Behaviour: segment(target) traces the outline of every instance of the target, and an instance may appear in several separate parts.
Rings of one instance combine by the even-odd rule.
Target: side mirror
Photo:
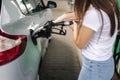
[[[48,1],[47,6],[47,8],[56,8],[57,6],[56,2],[52,1]]]

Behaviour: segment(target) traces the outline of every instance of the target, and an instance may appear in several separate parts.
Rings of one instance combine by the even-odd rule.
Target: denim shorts
[[[111,80],[114,73],[114,60],[112,56],[110,59],[109,59],[105,61],[98,61],[90,60],[83,56],[82,61],[83,59],[82,67],[79,75],[78,80]]]

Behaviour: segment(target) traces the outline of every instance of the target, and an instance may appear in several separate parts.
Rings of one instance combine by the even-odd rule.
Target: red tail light
[[[1,36],[5,37],[9,39],[16,40],[20,39],[21,41],[21,43],[12,47],[12,48],[7,49],[3,51],[0,51],[0,65],[2,65],[8,63],[12,61],[18,57],[22,54],[23,54],[26,47],[27,39],[27,37],[23,35],[11,35],[4,33],[0,31],[0,36]],[[2,44],[1,42],[0,44]]]

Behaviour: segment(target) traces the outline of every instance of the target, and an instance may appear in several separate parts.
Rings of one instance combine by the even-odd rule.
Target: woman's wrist
[[[76,18],[74,12],[72,13],[67,13],[65,14],[66,18],[66,20],[75,20]]]
[[[74,12],[72,13],[65,13],[61,16],[59,17],[55,20],[53,21],[55,22],[59,22],[63,21],[74,20],[75,18]]]
[[[67,16],[68,15],[64,14],[60,16],[55,20],[54,21],[54,22],[58,22],[65,21],[67,17]]]

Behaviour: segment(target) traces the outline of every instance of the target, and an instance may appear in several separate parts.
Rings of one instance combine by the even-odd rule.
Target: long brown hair
[[[110,36],[112,36],[114,34],[116,25],[115,20],[114,12],[117,16],[118,20],[118,30],[120,28],[119,17],[120,16],[119,13],[120,15],[118,7],[116,0],[75,0],[74,10],[75,12],[76,17],[79,21],[83,20],[83,18],[86,12],[90,6],[91,5],[95,8],[101,13],[101,9],[102,10],[105,12],[106,12],[110,19],[111,28],[110,31]],[[103,18],[102,14],[101,14],[102,18],[102,22],[103,22]]]

